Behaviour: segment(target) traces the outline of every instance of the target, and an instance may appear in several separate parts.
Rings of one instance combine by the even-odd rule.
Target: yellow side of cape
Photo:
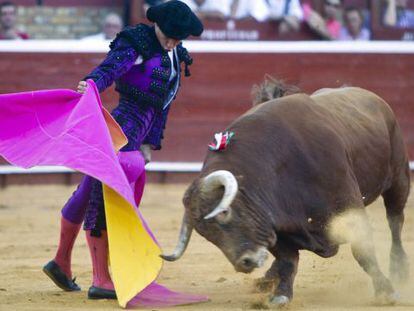
[[[161,254],[161,250],[145,229],[143,224],[131,205],[115,191],[103,184],[104,199],[109,247],[109,255],[111,266],[112,278],[114,283],[119,305],[125,308],[129,301],[156,279],[162,266],[162,259],[158,256]]]

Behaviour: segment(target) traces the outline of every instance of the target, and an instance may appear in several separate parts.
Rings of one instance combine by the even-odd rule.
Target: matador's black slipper
[[[72,280],[69,279],[56,263],[56,262],[52,260],[52,261],[48,262],[43,268],[44,273],[60,288],[65,291],[80,291],[81,289],[75,282],[76,277]]]
[[[88,291],[88,298],[91,299],[118,299],[114,290],[110,290],[96,287],[95,286],[91,286]]]

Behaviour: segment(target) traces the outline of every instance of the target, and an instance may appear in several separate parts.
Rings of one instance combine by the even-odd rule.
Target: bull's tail
[[[297,93],[302,93],[299,87],[292,85],[286,84],[283,80],[277,79],[270,75],[266,73],[263,83],[259,85],[254,85],[251,92],[252,98],[253,106],[263,103],[270,100],[289,95]]]

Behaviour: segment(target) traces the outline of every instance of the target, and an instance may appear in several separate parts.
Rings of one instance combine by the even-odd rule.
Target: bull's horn
[[[181,227],[179,240],[173,254],[169,255],[160,255],[160,257],[167,261],[175,261],[181,257],[186,249],[190,239],[192,232],[193,228],[190,224],[187,217],[187,213],[185,212],[182,223]]]
[[[238,189],[238,183],[236,179],[232,173],[228,171],[224,170],[220,170],[212,173],[205,177],[201,186],[203,191],[220,186],[224,186],[224,191],[223,198],[214,210],[206,216],[205,215],[204,219],[210,219],[214,217],[222,212],[230,210],[230,205],[234,199],[237,193]]]

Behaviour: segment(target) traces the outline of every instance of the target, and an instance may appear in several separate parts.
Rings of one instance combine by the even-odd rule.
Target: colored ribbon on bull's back
[[[89,80],[86,93],[82,95],[70,90],[51,90],[0,95],[0,155],[12,164],[26,168],[38,165],[62,165],[76,170],[98,179],[104,184],[104,196],[111,267],[113,279],[119,303],[122,307],[138,305],[143,306],[163,306],[204,301],[206,297],[174,293],[154,282],[160,271],[163,262],[159,259],[160,249],[139,211],[137,205],[143,192],[142,182],[130,184],[126,175],[120,164],[121,152],[118,156],[115,152],[126,143],[126,139],[118,125],[102,106],[97,89],[93,81]],[[136,170],[144,170],[144,165]]]

